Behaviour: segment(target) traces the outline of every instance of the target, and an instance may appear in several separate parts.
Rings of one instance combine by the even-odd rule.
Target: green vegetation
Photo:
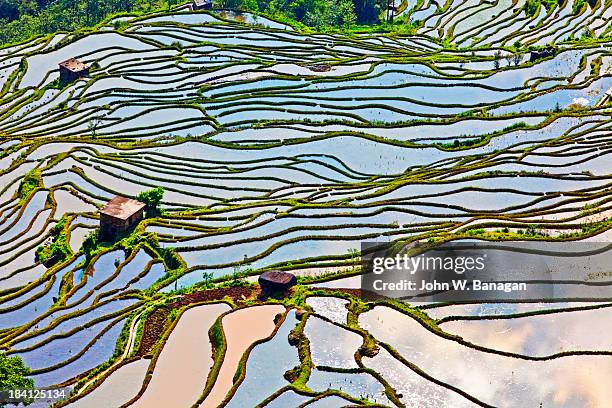
[[[337,1],[329,0],[324,1],[318,1],[310,2],[313,5],[303,14],[302,22],[307,25],[319,29],[323,29],[333,27],[341,27],[348,28],[355,24],[357,17],[352,0],[341,0]],[[302,4],[308,4],[309,2],[302,2]]]
[[[462,148],[471,147],[480,143],[487,139],[485,136],[482,136],[477,138],[471,139],[464,139],[460,140],[456,138],[453,143],[441,143],[436,145],[442,148],[448,150],[452,149],[460,150]]]
[[[4,353],[0,353],[0,389],[30,389],[34,387],[34,382],[32,379],[25,377],[31,372],[30,368],[26,366],[22,359],[18,356],[13,356],[9,357]],[[23,401],[28,405],[32,401]]]
[[[34,169],[24,175],[24,176],[20,183],[17,193],[20,200],[20,204],[25,203],[33,192],[38,188],[43,187],[43,183],[40,169]]]
[[[65,260],[72,254],[67,237],[68,219],[67,217],[63,217],[51,230],[52,239],[50,243],[39,246],[36,250],[36,259],[42,263],[46,263],[52,261],[53,264]]]
[[[159,215],[161,212],[159,207],[162,199],[163,199],[164,189],[161,187],[157,187],[150,190],[139,193],[136,200],[140,201],[146,205],[145,210],[147,217],[153,217]]]
[[[529,0],[525,3],[524,7],[526,14],[532,17],[536,15],[542,6],[549,12],[559,5],[561,2],[561,0]]]
[[[35,2],[27,2],[16,0],[0,0],[0,44],[21,42],[38,35],[64,31],[73,31],[91,28],[114,15],[122,13],[142,14],[155,11],[165,11],[185,2],[177,0],[112,0],[108,1],[88,0],[39,0]],[[399,32],[412,32],[415,27],[409,20],[400,19],[392,24],[387,24],[384,20],[387,4],[384,0],[273,0],[269,1],[259,0],[227,0],[215,2],[215,7],[227,8],[260,13],[289,24],[301,24],[322,31],[326,31],[340,28],[361,31],[373,28]],[[114,28],[122,28],[119,21]],[[95,127],[91,132],[95,137]]]
[[[347,27],[357,24],[375,24],[379,22],[381,13],[386,7],[386,2],[379,0],[275,0],[268,1],[259,0],[228,0],[223,3],[225,7],[249,11],[260,12],[283,20],[290,19],[318,29],[326,29],[336,27]]]
[[[169,270],[175,270],[181,267],[182,263],[174,248],[156,247],[157,250],[163,261]]]
[[[242,266],[238,265],[234,267],[231,275],[231,279],[225,283],[225,285],[235,287],[239,286],[243,286],[248,282],[243,278],[252,274],[253,270],[252,266],[247,264]]]
[[[203,272],[201,286],[204,289],[212,289],[214,286],[213,280],[214,278],[214,274],[210,272]]]
[[[98,248],[99,240],[99,230],[96,229],[88,234],[82,244],[82,250],[86,258],[85,263],[89,264],[96,252]]]
[[[604,90],[597,85],[610,69],[601,35],[605,25],[578,25],[572,30],[581,40],[555,39],[556,44],[533,46],[555,36],[555,1],[530,1],[532,20],[521,10],[512,9],[521,27],[538,26],[529,33],[517,31],[495,41],[513,17],[501,13],[476,32],[461,21],[491,4],[455,8],[447,1],[433,17],[441,23],[416,35],[352,35],[356,31],[408,31],[419,25],[406,23],[415,4],[402,1],[400,8],[409,10],[393,24],[380,22],[385,10],[376,4],[372,19],[365,22],[354,0],[270,3],[235,0],[234,7],[258,11],[252,26],[222,21],[199,24],[211,16],[160,15],[152,22],[117,23],[114,28],[143,27],[125,32],[136,42],[118,48],[67,38],[61,42],[89,60],[107,52],[113,63],[100,59],[104,72],[95,72],[88,80],[98,91],[82,94],[80,84],[72,84],[59,91],[32,90],[30,84],[56,74],[56,64],[25,74],[26,62],[32,55],[53,52],[38,40],[38,51],[13,51],[15,75],[5,84],[6,140],[0,147],[18,157],[7,174],[5,221],[20,239],[6,257],[30,253],[29,238],[53,225],[63,213],[70,213],[51,229],[51,239],[35,252],[39,260],[75,258],[68,247],[70,232],[94,231],[83,242],[84,264],[63,262],[35,280],[4,291],[15,311],[41,294],[51,307],[33,314],[45,318],[3,327],[4,349],[12,353],[24,338],[60,336],[77,359],[82,349],[68,338],[95,325],[123,324],[112,358],[95,369],[80,374],[76,397],[87,382],[94,389],[124,354],[131,327],[137,331],[131,357],[156,357],[184,310],[195,305],[224,301],[235,309],[270,303],[297,310],[298,327],[285,337],[298,351],[300,364],[286,371],[287,388],[318,399],[322,394],[309,388],[313,351],[320,345],[317,334],[306,336],[303,329],[316,315],[363,338],[352,350],[358,368],[317,368],[334,372],[368,372],[381,383],[394,406],[403,402],[379,373],[367,371],[368,357],[393,350],[359,323],[359,316],[382,304],[413,319],[436,336],[452,339],[433,312],[352,289],[332,289],[344,285],[342,278],[360,275],[360,251],[352,247],[365,240],[388,242],[393,253],[413,256],[438,243],[456,240],[501,241],[552,241],[580,239],[611,229],[610,221],[604,221],[611,191],[600,166],[591,167],[589,161],[606,159],[605,109],[592,109]],[[124,181],[137,185],[148,216],[134,228],[103,240],[98,236],[96,208],[110,196],[125,192]],[[265,299],[254,279],[263,270],[294,270],[299,284]],[[210,331],[215,362],[202,399],[209,390],[222,362],[226,343],[219,319]],[[305,303],[312,295],[348,299],[347,311],[326,319],[326,304]],[[298,34],[257,24],[264,14],[306,31]],[[246,352],[236,370],[234,389],[245,375]],[[582,94],[589,104],[554,94],[568,91]],[[173,189],[172,206],[162,205],[164,190],[158,184]],[[79,329],[62,330],[61,322],[78,317]],[[349,31],[332,35],[309,35],[307,24],[321,31]],[[197,117],[166,114],[199,107]],[[49,356],[49,366],[63,367],[63,356]],[[143,33],[149,32],[165,39],[156,46]],[[219,18],[240,20],[240,15],[218,12]],[[127,79],[118,84],[102,85],[109,77]],[[471,34],[482,36],[467,50]],[[132,326],[129,316],[141,318],[144,323]],[[372,406],[380,401],[363,400],[359,405]],[[149,114],[162,122],[140,119]],[[413,241],[432,243],[406,247]],[[333,281],[339,285],[310,285]],[[101,309],[109,300],[113,309]],[[79,301],[87,291],[88,301]]]
[[[221,319],[219,318],[214,323],[209,330],[209,336],[213,350],[218,350],[223,348],[225,344],[225,338],[222,327],[221,323]]]
[[[483,145],[489,142],[492,137],[495,137],[514,130],[525,129],[530,127],[524,122],[517,122],[500,130],[487,134],[481,136],[476,138],[462,139],[456,139],[451,143],[437,143],[435,146],[441,149],[446,150],[461,150]]]
[[[0,44],[20,42],[37,35],[52,33],[59,31],[73,31],[94,26],[109,16],[121,12],[134,12],[139,13],[157,10],[166,10],[181,3],[177,0],[109,0],[105,1],[93,0],[58,0],[54,1],[48,0],[27,1],[15,0],[0,0]]]
[[[539,0],[528,0],[525,4],[524,6],[526,14],[530,16],[534,16],[539,10],[541,5]]]
[[[158,236],[154,233],[145,233],[141,230],[137,228],[137,229],[130,232],[128,236],[122,237],[118,237],[120,238],[117,242],[118,245],[123,248],[126,253],[131,253],[139,245],[144,243],[148,243],[152,249],[159,248]]]
[[[586,0],[574,0],[573,8],[573,12],[574,14],[578,14],[585,6],[586,4]]]

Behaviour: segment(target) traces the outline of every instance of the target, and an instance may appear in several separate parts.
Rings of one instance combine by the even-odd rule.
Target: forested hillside
[[[96,25],[110,15],[121,12],[144,12],[169,9],[185,1],[182,0],[8,0],[0,0],[0,44],[4,44],[26,40],[32,36],[60,31],[72,31]],[[380,13],[386,3],[384,0],[274,0],[270,1],[260,0],[228,0],[215,2],[215,7],[221,7],[260,12],[283,19],[295,20],[319,29],[334,27],[348,27],[357,24],[374,24],[378,22]]]
[[[161,9],[169,7],[180,2],[179,0],[34,0],[0,0],[0,43],[7,43],[25,40],[35,35],[55,32],[63,30],[69,31],[95,25],[111,14],[120,12],[133,11],[141,12],[156,9]]]
[[[274,0],[270,1],[262,0],[225,0],[225,7],[251,11],[260,11],[272,16],[285,16],[296,20],[312,27],[322,28],[337,27],[347,27],[356,24],[373,24],[378,22],[380,13],[386,5],[386,0]]]

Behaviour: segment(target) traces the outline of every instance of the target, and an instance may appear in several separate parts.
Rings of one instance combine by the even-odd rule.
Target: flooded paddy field
[[[528,13],[527,1],[424,1],[410,2],[400,13],[415,24],[415,34],[387,33],[313,34],[263,16],[225,11],[205,12],[173,11],[110,21],[89,32],[42,37],[0,50],[0,344],[7,355],[21,357],[37,386],[66,385],[70,393],[54,406],[87,407],[219,407],[514,407],[603,408],[611,406],[612,354],[610,302],[442,304],[412,303],[367,298],[360,291],[359,245],[364,241],[401,242],[448,240],[603,241],[609,238],[612,167],[612,38],[610,2],[559,2]],[[165,189],[159,207],[128,233],[109,240],[99,239],[100,209],[116,195],[135,198],[157,186]],[[298,284],[283,296],[263,294],[256,278],[272,268],[296,273]],[[62,84],[57,63],[75,57],[90,66],[89,75]]]

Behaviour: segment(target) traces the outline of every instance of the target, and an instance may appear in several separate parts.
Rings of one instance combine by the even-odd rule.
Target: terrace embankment
[[[250,345],[259,340],[266,338],[273,332],[275,327],[274,318],[277,314],[286,311],[282,305],[262,305],[238,310],[225,316],[222,320],[222,324],[227,343],[227,347],[223,362],[213,388],[199,408],[213,408],[218,406],[223,400],[233,384],[233,378],[241,358]]]
[[[208,374],[213,363],[211,346],[208,336],[208,331],[218,316],[230,310],[230,305],[220,303],[215,304],[196,306],[185,311],[169,337],[155,364],[155,371],[143,395],[131,406],[135,407],[172,406],[191,406],[198,398],[205,385]]]
[[[156,342],[160,339],[168,324],[168,316],[171,309],[177,309],[194,303],[211,302],[222,300],[227,297],[238,303],[244,299],[254,296],[256,292],[255,288],[241,287],[228,287],[196,292],[184,295],[178,298],[166,306],[160,307],[150,314],[146,320],[137,355],[144,356],[151,353]]]

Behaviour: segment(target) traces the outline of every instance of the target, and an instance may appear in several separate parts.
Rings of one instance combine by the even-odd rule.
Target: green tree
[[[6,20],[10,21],[19,18],[19,10],[18,5],[14,1],[8,0],[0,0],[0,17]]]
[[[26,377],[30,372],[30,368],[26,366],[22,359],[18,356],[9,357],[4,353],[0,353],[0,388],[7,389],[30,389],[34,387],[34,381],[31,379]],[[31,401],[25,401],[27,405]]]
[[[22,203],[26,201],[29,197],[32,192],[36,189],[43,186],[42,178],[40,169],[34,169],[24,175],[24,176],[20,183],[17,193]]]
[[[314,5],[308,9],[304,16],[304,23],[319,29],[323,29],[337,27],[343,27],[347,28],[356,23],[357,18],[355,14],[353,2],[350,0],[319,0],[312,3]]]
[[[161,212],[159,207],[162,199],[163,199],[164,189],[161,187],[157,187],[150,190],[139,193],[136,200],[140,201],[146,205],[145,209],[147,217],[150,217],[158,215]]]
[[[374,24],[379,22],[379,17],[381,10],[385,9],[387,5],[387,1],[377,0],[353,0],[354,8],[357,19],[357,23],[362,24]]]
[[[88,121],[88,128],[90,132],[91,136],[94,140],[97,136],[97,129],[101,122],[101,118],[94,118]]]
[[[259,5],[257,0],[227,0],[223,3],[225,8],[236,9],[248,11],[259,11]]]
[[[212,281],[214,278],[214,274],[211,272],[204,272],[202,276],[203,282],[203,287],[206,289],[210,289],[214,287],[214,285],[212,282]]]

